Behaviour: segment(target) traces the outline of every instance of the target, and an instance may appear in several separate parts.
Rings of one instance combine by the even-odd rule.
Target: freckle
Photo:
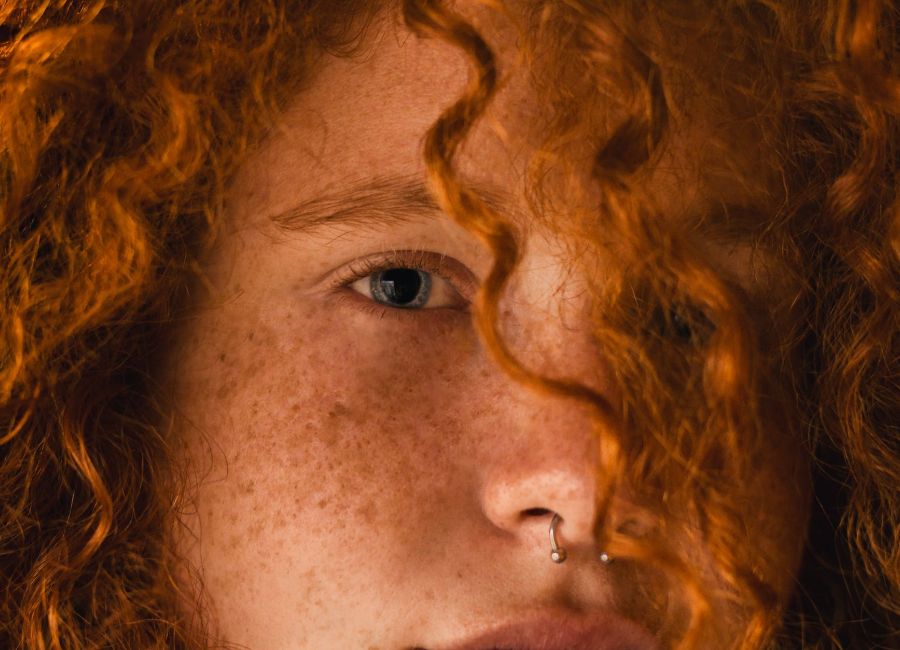
[[[226,354],[223,352],[218,355],[218,359],[220,362],[224,362],[226,358]]]
[[[374,522],[376,511],[375,506],[373,502],[369,502],[358,507],[355,512],[358,516],[362,517],[365,522],[370,524]]]
[[[351,411],[344,403],[337,401],[328,413],[329,417],[342,417],[347,416]]]
[[[248,531],[248,538],[255,540],[259,540],[263,532],[264,526],[262,522],[257,522],[250,527]]]
[[[330,449],[336,447],[340,439],[338,426],[331,425],[333,426],[326,426],[320,429],[316,434],[319,441]]]
[[[254,339],[254,335],[255,335],[254,331],[250,331],[247,336],[248,340],[252,341]]]
[[[316,504],[319,509],[323,509],[328,505],[329,501],[328,499],[321,499]]]
[[[232,380],[226,384],[222,384],[218,390],[216,394],[217,398],[222,399],[226,399],[236,387],[238,382]]]

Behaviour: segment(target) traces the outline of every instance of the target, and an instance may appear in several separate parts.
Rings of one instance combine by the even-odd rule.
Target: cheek
[[[751,544],[756,548],[761,559],[760,572],[782,597],[787,597],[796,586],[796,578],[805,545],[812,490],[809,457],[799,444],[786,438],[780,444],[768,450],[767,457],[758,474],[758,480],[749,487],[747,499],[747,512],[753,525],[749,531]]]
[[[344,554],[340,562],[357,593],[372,565],[373,539],[382,546],[402,548],[415,512],[436,503],[435,486],[451,491],[446,479],[465,432],[488,411],[472,398],[473,373],[480,373],[484,361],[470,327],[420,328],[412,320],[387,324],[370,315],[356,314],[344,308],[252,307],[235,302],[194,322],[183,346],[176,388],[176,404],[184,419],[181,432],[190,474],[200,482],[194,494],[197,517],[187,525],[202,527],[202,547],[186,554],[204,563],[205,581],[210,592],[245,594],[254,581],[272,591],[272,575],[294,576],[307,572],[301,583],[311,585],[324,582],[317,553]],[[328,568],[327,588],[340,591],[342,578]],[[328,540],[329,549],[309,549],[309,540]]]
[[[733,529],[734,521],[729,519],[728,535],[724,538],[717,535],[701,544],[703,527],[694,519],[690,531],[684,538],[683,554],[692,557],[713,582],[722,568],[715,561],[737,549],[739,564],[748,567],[753,576],[772,589],[780,605],[786,605],[797,586],[796,580],[804,550],[811,495],[808,456],[786,435],[773,442],[758,458],[757,470],[752,480],[739,487],[739,506],[732,516],[738,518],[739,526]],[[735,608],[726,598],[714,604],[717,619],[726,622],[717,628],[726,638],[747,622],[744,618],[746,612]]]

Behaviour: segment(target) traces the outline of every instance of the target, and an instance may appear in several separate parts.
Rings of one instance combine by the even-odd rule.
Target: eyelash
[[[408,318],[413,314],[418,318],[425,318],[446,316],[448,312],[469,311],[442,307],[427,309],[404,309],[382,304],[361,295],[350,287],[353,283],[380,271],[393,268],[410,268],[417,269],[444,279],[456,290],[468,306],[469,298],[474,291],[474,283],[472,277],[463,277],[462,264],[439,253],[421,250],[402,250],[350,262],[330,283],[332,289],[338,292],[339,299],[349,301],[355,308],[376,316],[380,319],[387,317]],[[446,267],[459,265],[461,270],[455,271]]]
[[[330,288],[336,292],[339,300],[348,302],[353,308],[376,317],[380,320],[389,317],[405,320],[413,316],[418,319],[440,319],[454,313],[468,313],[468,307],[476,289],[476,282],[466,267],[454,259],[438,253],[422,250],[400,250],[353,261],[338,273],[330,283]],[[466,307],[462,309],[443,307],[427,309],[404,309],[382,304],[362,295],[350,287],[354,282],[390,268],[414,268],[439,277],[448,282],[464,301]],[[703,345],[715,330],[715,326],[702,311],[682,307],[671,310],[667,317],[657,313],[656,322],[662,336],[678,338],[681,343],[698,342]],[[458,269],[448,268],[458,265]]]

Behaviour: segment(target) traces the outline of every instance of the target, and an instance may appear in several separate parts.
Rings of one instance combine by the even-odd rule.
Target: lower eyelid
[[[435,334],[440,334],[442,330],[451,327],[467,326],[471,324],[471,314],[469,308],[461,309],[450,307],[442,307],[427,309],[411,309],[395,308],[378,303],[347,287],[335,292],[332,298],[337,306],[365,315],[367,319],[373,319],[379,322],[388,322],[397,325],[430,328],[435,328]]]

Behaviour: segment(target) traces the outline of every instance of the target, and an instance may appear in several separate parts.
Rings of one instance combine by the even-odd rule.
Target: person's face
[[[426,129],[465,86],[467,64],[459,52],[390,23],[369,55],[352,59],[325,58],[321,70],[290,111],[285,124],[241,170],[227,204],[228,225],[208,270],[216,294],[181,327],[172,365],[180,437],[197,483],[180,548],[200,573],[219,638],[257,650],[315,648],[448,649],[485,632],[507,629],[477,647],[580,648],[650,648],[618,615],[654,628],[635,585],[625,580],[627,562],[600,563],[594,542],[596,449],[588,410],[573,400],[538,395],[511,380],[494,364],[472,326],[468,304],[490,265],[490,253],[428,202],[421,150]],[[524,260],[502,302],[503,332],[522,360],[535,369],[577,378],[602,392],[612,390],[606,369],[590,338],[584,294],[556,239],[536,227],[522,227]],[[491,112],[512,134],[505,143],[488,125],[476,129],[459,162],[468,180],[489,191],[510,217],[524,226],[523,175],[529,152],[524,133],[537,105],[522,74],[507,84]],[[767,568],[787,589],[798,563],[806,498],[800,472],[786,471],[785,449],[773,445],[772,463],[760,471],[759,510],[748,533],[759,537]],[[558,538],[569,554],[565,564],[551,562],[548,532],[552,512],[562,517]],[[724,648],[728,629],[714,632]]]

